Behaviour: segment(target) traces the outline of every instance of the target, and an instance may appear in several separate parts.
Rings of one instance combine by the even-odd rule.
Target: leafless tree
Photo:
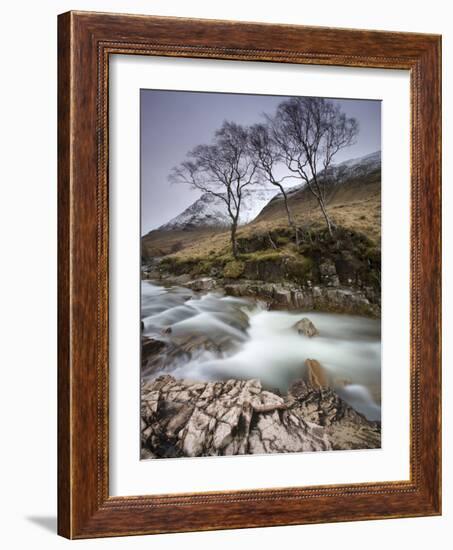
[[[273,139],[278,145],[282,157],[289,170],[303,181],[316,199],[325,219],[329,233],[333,234],[334,225],[327,211],[328,194],[333,185],[330,179],[333,157],[343,148],[353,144],[358,131],[358,124],[356,119],[347,117],[333,101],[321,98],[303,97],[298,97],[283,101],[278,107],[274,117],[267,117]]]
[[[173,169],[170,175],[170,181],[188,184],[193,187],[218,198],[225,203],[231,222],[230,226],[232,251],[234,258],[238,258],[237,241],[236,236],[244,193],[246,188],[258,182],[256,160],[250,151],[247,129],[232,122],[224,122],[221,128],[216,132],[212,143],[208,145],[199,145],[189,152],[187,160]]]
[[[288,196],[283,184],[284,180],[295,177],[291,175],[287,176],[279,176],[278,174],[284,159],[279,145],[275,140],[267,125],[263,124],[255,124],[249,128],[249,140],[252,153],[256,158],[259,173],[270,183],[279,189],[283,197],[289,226],[293,229],[295,236],[296,244],[299,244],[298,229],[295,221],[292,215],[288,200]]]

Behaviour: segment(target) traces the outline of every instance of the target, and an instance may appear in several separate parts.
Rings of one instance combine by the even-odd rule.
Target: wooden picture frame
[[[324,28],[81,12],[68,12],[58,17],[58,155],[58,253],[59,333],[58,356],[58,533],[68,538],[80,538],[251,527],[436,515],[441,514],[441,372],[440,367],[441,229],[441,38],[436,35]],[[108,226],[108,106],[109,56],[113,54],[202,58],[399,69],[410,71],[411,119],[411,238],[410,481],[149,496],[115,497],[109,495],[108,441],[109,327]]]

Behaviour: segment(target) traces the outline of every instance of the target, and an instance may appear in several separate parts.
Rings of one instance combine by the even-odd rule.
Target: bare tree
[[[292,215],[288,200],[288,196],[283,184],[284,180],[295,177],[295,176],[279,176],[277,175],[284,159],[279,145],[273,137],[267,125],[263,124],[255,124],[249,128],[249,137],[250,147],[253,155],[255,155],[259,172],[270,183],[278,188],[283,196],[289,227],[293,229],[295,236],[296,244],[299,245],[298,229],[295,221]]]
[[[224,122],[222,126],[216,133],[212,144],[198,146],[188,153],[188,159],[173,169],[170,175],[170,181],[181,183],[186,183],[193,187],[218,198],[225,203],[231,222],[230,226],[232,251],[234,258],[238,258],[237,241],[236,235],[245,188],[259,182],[256,176],[257,166],[256,159],[251,155],[248,140],[248,131],[240,125],[230,122]]]
[[[356,119],[347,117],[334,102],[322,98],[299,97],[286,100],[279,104],[274,118],[268,117],[273,140],[277,143],[282,157],[289,170],[303,180],[316,199],[326,222],[329,234],[333,234],[334,225],[327,211],[328,194],[333,185],[330,179],[333,157],[342,149],[353,144],[358,131],[358,124]]]

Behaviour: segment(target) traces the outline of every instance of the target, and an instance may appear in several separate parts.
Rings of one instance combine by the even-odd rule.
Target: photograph
[[[372,449],[381,448],[381,100],[243,94],[140,89],[141,276],[141,381],[140,458],[144,459]]]
[[[389,550],[400,543],[412,550],[446,550],[453,547],[453,398],[452,362],[453,282],[453,218],[447,207],[453,200],[453,162],[449,154],[453,139],[453,28],[448,2],[366,2],[325,0],[322,4],[289,1],[259,2],[47,0],[28,2],[3,3],[2,141],[0,221],[2,237],[2,363],[5,375],[0,401],[2,424],[2,548],[10,550],[106,550],[289,550],[301,546],[310,550]]]

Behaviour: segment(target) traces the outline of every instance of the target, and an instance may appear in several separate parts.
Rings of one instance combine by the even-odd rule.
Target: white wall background
[[[1,541],[4,548],[60,548],[72,544],[82,548],[168,548],[179,546],[189,549],[244,547],[251,546],[267,549],[290,547],[368,549],[407,546],[415,550],[430,547],[444,549],[452,547],[447,532],[453,532],[453,475],[450,467],[453,457],[451,450],[453,403],[453,377],[448,364],[452,359],[451,339],[444,328],[444,513],[443,517],[248,530],[111,539],[71,543],[56,536],[56,162],[56,83],[57,49],[56,45],[57,13],[74,9],[196,17],[439,33],[443,33],[444,99],[444,246],[445,283],[452,270],[451,235],[453,223],[447,209],[452,197],[452,163],[446,154],[452,149],[453,33],[449,3],[441,0],[402,2],[391,0],[369,3],[351,0],[310,2],[235,0],[212,2],[200,0],[108,0],[42,0],[38,2],[15,1],[2,4],[1,19],[0,151],[1,190],[0,211],[1,236],[0,301],[2,383],[0,387],[1,450],[0,457],[0,495]],[[444,327],[452,326],[451,288],[444,284]]]

